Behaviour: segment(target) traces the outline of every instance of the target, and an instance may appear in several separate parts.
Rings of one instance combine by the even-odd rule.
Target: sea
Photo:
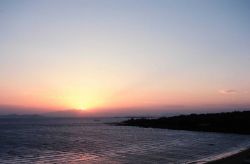
[[[250,146],[250,135],[244,135],[204,132],[198,132],[179,130],[159,129],[124,126],[117,126],[111,123],[122,121],[128,118],[0,118],[0,163],[7,164],[21,163],[26,164],[32,163],[43,164],[47,163],[60,164],[68,163],[72,164],[83,163],[90,163],[125,164],[155,163],[174,164],[202,163],[229,155],[246,148]]]

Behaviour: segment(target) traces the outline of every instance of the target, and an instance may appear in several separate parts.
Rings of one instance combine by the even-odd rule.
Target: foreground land
[[[243,151],[234,155],[221,159],[215,161],[209,162],[207,163],[210,164],[250,164],[250,149]]]
[[[246,134],[250,134],[250,111],[243,111],[241,112],[216,113],[210,114],[198,114],[182,115],[170,117],[163,117],[155,119],[149,119],[145,118],[137,119],[133,119],[133,118],[123,122],[119,123],[118,124],[118,125],[143,127],[171,129],[178,130],[204,131],[209,132],[218,132],[229,133]]]

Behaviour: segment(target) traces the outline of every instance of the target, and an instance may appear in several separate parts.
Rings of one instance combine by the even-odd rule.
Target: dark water
[[[215,156],[227,152],[233,151],[250,144],[250,135],[242,135],[211,133],[180,131],[170,130],[164,129],[157,129],[119,126],[115,126],[102,123],[105,122],[113,122],[115,119],[101,119],[99,120],[91,119],[5,119],[0,119],[0,163],[186,163]]]

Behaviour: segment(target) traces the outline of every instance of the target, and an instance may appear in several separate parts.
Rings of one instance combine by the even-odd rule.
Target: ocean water
[[[201,163],[219,156],[245,147],[250,144],[250,135],[245,135],[227,134],[170,130],[166,129],[157,129],[109,125],[104,122],[122,121],[121,119],[109,118],[103,119],[69,118],[71,119],[61,118],[46,118],[41,119],[0,119],[0,163],[61,163],[136,163],[188,163],[194,161]]]

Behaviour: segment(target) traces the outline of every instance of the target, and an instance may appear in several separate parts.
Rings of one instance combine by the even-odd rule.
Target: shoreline
[[[169,117],[149,118],[131,118],[125,121],[115,124],[121,126],[134,126],[148,128],[173,129],[174,130],[185,130],[192,131],[211,132],[230,133],[239,134],[250,135],[250,130],[248,126],[246,126],[250,124],[250,111],[244,111],[239,112],[233,112],[219,113],[197,114],[181,115]]]
[[[247,148],[243,150],[238,151],[240,152],[234,153],[232,154],[221,158],[210,161],[209,161],[203,163],[210,164],[250,164],[250,147]]]

